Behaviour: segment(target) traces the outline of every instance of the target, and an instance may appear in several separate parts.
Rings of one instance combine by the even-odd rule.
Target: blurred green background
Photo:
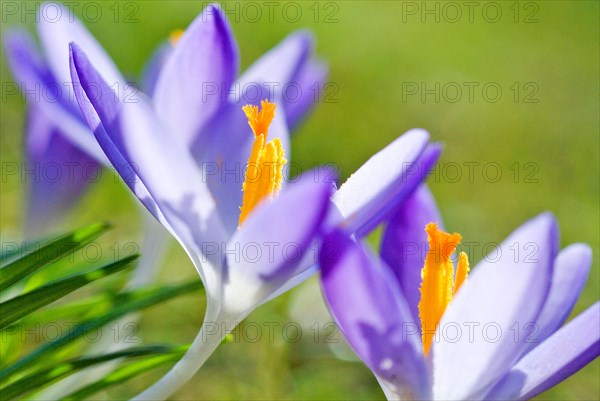
[[[410,128],[423,127],[446,146],[439,168],[429,180],[449,230],[459,231],[467,242],[499,241],[525,220],[546,209],[554,212],[561,225],[561,245],[584,241],[593,247],[594,259],[591,275],[574,313],[579,313],[598,299],[600,288],[599,264],[599,33],[600,2],[594,1],[502,2],[430,2],[364,1],[324,2],[300,1],[296,2],[223,2],[239,44],[243,69],[295,29],[308,28],[317,35],[317,54],[328,62],[330,69],[328,101],[318,105],[293,138],[292,160],[307,167],[320,163],[336,163],[344,180],[379,149]],[[173,399],[384,399],[377,382],[362,364],[337,359],[324,339],[325,329],[317,340],[307,326],[298,342],[285,341],[279,329],[271,342],[265,335],[258,341],[233,341],[220,347],[206,365]],[[79,2],[73,9],[126,74],[138,77],[150,52],[173,30],[186,27],[207,3],[197,1]],[[100,220],[113,222],[115,227],[106,243],[139,239],[139,220],[133,200],[112,174],[107,174],[94,186],[57,231]],[[150,309],[143,315],[139,335],[146,341],[191,342],[201,322],[205,302],[200,295],[184,297]],[[314,279],[253,313],[246,323],[274,322],[280,327],[304,314],[319,314],[320,303]],[[5,96],[5,84],[12,82],[3,52],[1,66],[3,93],[1,116],[1,163],[21,161],[25,105],[19,95]],[[24,186],[18,178],[2,176],[1,219],[3,241],[22,239]],[[600,395],[600,364],[598,360],[539,399],[599,399]],[[177,281],[197,275],[178,245],[172,244],[161,274],[162,282]],[[111,399],[129,396],[159,376],[160,371],[103,395]],[[3,8],[2,31],[11,26],[34,27],[34,14],[5,15]],[[16,2],[20,6],[32,11],[39,2]],[[481,248],[476,248],[473,264],[482,258]],[[310,300],[302,307],[294,306],[297,298]],[[422,94],[422,87],[438,93]],[[417,94],[406,92],[417,87]]]

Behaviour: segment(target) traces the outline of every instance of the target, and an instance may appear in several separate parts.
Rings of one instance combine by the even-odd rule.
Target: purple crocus
[[[5,39],[7,58],[16,81],[27,98],[26,151],[26,168],[37,173],[28,183],[26,222],[26,235],[41,235],[54,228],[77,203],[91,183],[97,179],[102,167],[111,166],[84,120],[75,99],[70,78],[68,44],[75,39],[98,61],[98,67],[114,86],[126,95],[135,88],[127,83],[102,47],[79,20],[59,3],[43,3],[38,11],[36,28],[42,47],[41,53],[26,30],[12,29],[7,32]],[[161,227],[144,211],[143,256],[129,284],[132,288],[152,281],[168,238]],[[57,15],[50,20],[48,15]]]
[[[459,276],[467,277],[462,254],[454,284],[453,269],[442,271],[453,263],[443,255],[451,253],[461,239],[458,234],[446,234],[434,224],[427,225],[428,236],[423,229],[428,222],[439,221],[436,206],[427,188],[423,186],[391,216],[382,244],[382,260],[372,255],[367,248],[337,230],[326,236],[320,256],[323,292],[331,312],[351,346],[374,373],[388,399],[476,400],[481,399],[529,399],[562,381],[600,355],[600,302],[595,304],[561,328],[572,309],[587,277],[591,261],[591,249],[583,244],[571,245],[558,253],[558,230],[553,216],[545,213],[527,222],[511,234],[497,249],[494,256],[479,262],[467,280],[460,285]],[[428,278],[439,273],[434,279],[443,284],[437,295],[447,298],[442,288],[448,282],[451,300],[434,328],[428,325],[427,316],[431,310]],[[428,241],[430,246],[423,270],[422,244]],[[434,265],[438,271],[426,270]]]
[[[177,113],[181,106],[172,97],[171,89],[183,89],[199,95],[184,98],[189,109],[196,107],[191,116],[180,120],[173,132],[186,137],[188,145],[194,148],[197,162],[217,165],[240,167],[241,153],[223,154],[220,144],[208,139],[207,132],[220,131],[219,140],[228,141],[228,132],[235,132],[231,127],[245,128],[245,121],[232,113],[249,95],[258,96],[255,92],[268,88],[287,105],[284,121],[295,127],[311,107],[328,72],[323,63],[312,56],[314,39],[308,33],[300,31],[292,34],[274,49],[259,59],[236,82],[238,64],[237,47],[227,22],[217,8],[210,6],[197,18],[180,42],[174,41],[161,45],[146,70],[143,79],[146,90],[155,95],[156,103],[168,101],[160,110],[172,114],[172,121],[178,120]],[[102,165],[111,166],[84,120],[75,100],[70,78],[68,44],[75,40],[94,61],[95,65],[120,98],[125,101],[133,95],[135,87],[127,83],[110,58],[81,22],[59,3],[50,2],[41,5],[36,21],[43,54],[39,52],[29,34],[23,30],[13,29],[6,34],[6,47],[9,63],[17,81],[28,98],[27,151],[28,169],[38,171],[36,178],[29,181],[27,223],[28,233],[43,232],[63,219],[92,181],[86,177],[95,177]],[[131,282],[133,286],[142,285],[151,279],[167,237],[147,213],[143,213],[145,225],[143,257]],[[223,200],[219,205],[240,200],[239,179],[236,186],[222,187]],[[292,99],[281,94],[289,85],[299,89],[299,95]],[[208,179],[212,185],[219,180],[219,173]],[[183,63],[189,67],[185,72],[178,69]],[[284,137],[286,149],[290,140]],[[48,15],[58,16],[49,20]]]
[[[409,131],[373,157],[332,196],[332,183],[324,179],[332,175],[326,171],[318,175],[308,172],[297,182],[283,187],[279,196],[268,202],[262,202],[244,218],[240,218],[240,205],[244,209],[249,181],[227,180],[228,175],[213,181],[206,163],[200,163],[189,136],[179,133],[197,123],[199,108],[197,86],[181,84],[185,77],[195,80],[188,56],[176,56],[178,49],[213,26],[223,29],[223,16],[215,7],[186,31],[170,59],[181,63],[164,69],[151,99],[140,93],[129,102],[116,101],[112,90],[77,44],[71,44],[71,70],[77,100],[102,149],[133,192],[162,225],[180,242],[195,266],[205,286],[207,301],[204,323],[188,352],[169,373],[136,399],[164,399],[188,381],[229,331],[257,306],[306,279],[316,271],[316,257],[309,252],[313,244],[318,244],[323,225],[342,227],[346,232],[361,235],[373,228],[395,207],[414,191],[439,156],[440,146],[428,144],[429,135],[421,130]],[[244,107],[248,118],[243,125],[236,123],[245,114],[238,110],[226,127],[207,132],[205,155],[209,161],[244,159],[244,167],[247,160],[257,160],[258,149],[264,149],[267,131],[274,144],[271,156],[281,160],[288,155],[286,146],[287,128],[281,112],[272,114],[272,103],[264,101],[260,112],[251,106]],[[157,101],[161,79],[170,98]],[[283,250],[295,243],[298,249],[293,259]],[[278,108],[285,108],[285,103],[277,93],[272,95]],[[253,257],[248,257],[244,252],[250,245],[256,249]],[[179,107],[165,109],[168,99],[177,103]],[[232,111],[240,103],[232,103],[226,107]],[[235,202],[228,195],[236,189]],[[245,189],[243,202],[240,195],[242,184]],[[249,134],[248,122],[255,135]],[[169,79],[173,80],[173,88],[169,88]],[[215,323],[220,329],[214,332]]]
[[[12,30],[7,33],[5,42],[8,62],[21,89],[27,96],[26,155],[27,169],[38,172],[34,178],[29,180],[26,230],[29,234],[38,235],[42,234],[64,218],[67,211],[77,202],[91,182],[86,176],[95,177],[101,165],[107,161],[97,145],[90,141],[90,133],[74,103],[68,102],[70,87],[70,80],[64,81],[56,61],[57,52],[52,40],[43,40],[45,53],[53,56],[52,60],[47,56],[42,58],[28,33],[23,30]],[[81,37],[93,52],[100,48],[91,36],[76,19],[71,23],[72,37]],[[47,22],[38,16],[38,30],[41,36],[52,38],[51,34],[45,33]],[[68,73],[68,54],[64,52],[62,71]],[[80,137],[88,137],[88,142],[84,145],[73,140]],[[107,70],[106,75],[111,76],[111,72]]]

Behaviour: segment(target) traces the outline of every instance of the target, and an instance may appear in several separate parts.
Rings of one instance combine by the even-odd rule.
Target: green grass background
[[[335,162],[344,180],[375,152],[412,127],[423,127],[445,145],[439,172],[430,181],[448,229],[460,232],[466,241],[499,241],[526,219],[546,210],[552,211],[560,221],[562,246],[575,242],[587,242],[594,250],[592,273],[574,313],[579,313],[599,298],[599,251],[599,3],[595,1],[553,1],[515,3],[520,13],[515,23],[514,2],[496,2],[503,15],[496,24],[485,20],[483,10],[487,2],[477,2],[471,23],[465,5],[461,1],[462,17],[452,24],[453,11],[440,2],[440,22],[435,22],[435,15],[407,15],[406,7],[435,9],[435,2],[365,1],[322,2],[300,1],[290,5],[278,2],[270,22],[265,3],[258,3],[264,15],[255,23],[253,10],[243,3],[225,2],[241,52],[242,69],[295,29],[308,28],[317,36],[317,54],[330,64],[330,80],[339,89],[332,102],[318,105],[294,137],[291,159],[303,166]],[[173,398],[187,399],[384,399],[375,379],[364,365],[335,358],[327,345],[306,333],[300,341],[291,344],[277,334],[274,341],[234,342],[221,346],[201,371]],[[196,1],[168,1],[112,2],[98,2],[103,14],[96,20],[93,6],[88,6],[86,24],[125,73],[137,77],[154,47],[174,29],[185,28],[207,3]],[[56,231],[98,220],[114,222],[111,242],[139,239],[139,222],[134,203],[113,175],[105,175]],[[149,310],[143,316],[139,333],[146,341],[190,342],[201,322],[204,305],[201,295],[182,298]],[[24,104],[18,96],[3,97],[1,116],[1,162],[20,162],[23,136]],[[22,238],[24,185],[13,176],[2,180],[1,223],[3,240]],[[546,400],[600,398],[600,365],[597,360],[570,379],[538,398]],[[412,96],[403,100],[403,86],[408,81],[429,86],[450,83],[478,82],[473,103],[469,101],[466,90],[457,102]],[[291,320],[288,306],[295,293],[317,284],[313,281],[254,312],[246,322],[276,322],[282,325]],[[195,270],[178,246],[172,245],[160,277],[165,282],[196,276]],[[162,372],[156,372],[101,396],[123,398],[144,387]],[[510,85],[532,82],[540,89],[534,97],[538,103],[524,103],[524,91],[515,103]],[[497,103],[485,101],[480,88],[491,81],[498,84],[504,93]],[[34,16],[4,16],[2,29],[23,25],[33,30]],[[497,163],[503,175],[496,183],[485,180],[481,170],[486,163]],[[526,163],[534,163],[536,182],[525,182]],[[2,53],[2,84],[13,82]],[[480,162],[471,181],[465,163]],[[454,180],[452,169],[457,164],[462,166],[462,178]],[[22,8],[35,9],[37,2],[18,2]],[[525,16],[534,11],[537,22],[524,23]],[[135,23],[124,23],[125,16],[134,10]],[[302,17],[296,22],[289,22],[298,6]],[[516,183],[512,169],[517,162],[521,173]],[[76,15],[83,16],[84,1],[75,8]],[[484,256],[480,252],[470,256],[474,263]],[[325,22],[330,13],[335,21]],[[115,9],[121,10],[115,23]]]

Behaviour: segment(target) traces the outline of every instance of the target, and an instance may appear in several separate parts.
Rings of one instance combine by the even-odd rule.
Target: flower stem
[[[132,401],[165,400],[169,397],[190,380],[201,367],[218,346],[225,337],[228,332],[234,327],[234,323],[230,325],[230,320],[219,314],[210,313],[210,301],[204,321],[200,330],[185,354],[165,375],[151,386],[131,399]],[[216,318],[211,318],[210,315],[216,315]]]

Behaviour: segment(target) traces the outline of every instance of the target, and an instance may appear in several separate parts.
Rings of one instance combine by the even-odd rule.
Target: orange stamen
[[[422,271],[421,298],[419,305],[419,315],[422,325],[422,338],[425,356],[429,353],[435,331],[448,305],[452,299],[455,287],[454,272],[454,267],[450,257],[462,239],[459,233],[449,234],[439,229],[436,223],[428,223],[425,229],[428,235],[429,248]],[[461,253],[462,265],[459,261],[459,276],[457,276],[458,288],[466,278],[468,271],[468,262],[465,254]]]
[[[281,141],[277,137],[267,143],[268,130],[275,114],[276,105],[264,99],[261,103],[261,109],[252,105],[247,105],[243,108],[255,138],[249,159],[242,189],[244,193],[238,224],[240,226],[253,209],[266,197],[272,197],[276,196],[281,187],[283,179],[283,167],[287,161]]]

